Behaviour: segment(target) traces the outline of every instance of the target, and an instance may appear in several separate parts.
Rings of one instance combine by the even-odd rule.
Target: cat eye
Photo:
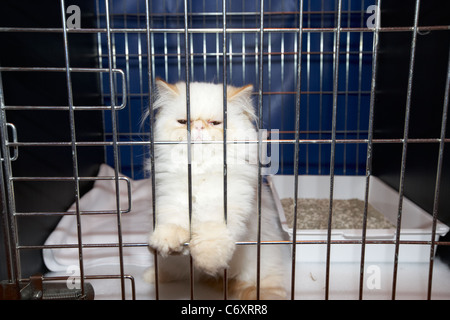
[[[208,123],[214,126],[220,125],[222,122],[220,121],[208,121]]]
[[[177,120],[177,122],[183,125],[187,124],[187,120],[182,119],[178,119],[180,120]]]

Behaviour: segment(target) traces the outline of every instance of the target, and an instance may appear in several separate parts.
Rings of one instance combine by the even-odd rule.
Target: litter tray
[[[395,240],[399,194],[373,175],[370,179],[369,194],[369,204],[386,218],[392,226],[384,229],[366,229],[366,240]],[[411,241],[430,241],[432,234],[432,216],[404,196],[400,240]],[[327,249],[326,244],[316,244],[310,242],[327,240],[327,229],[297,229],[297,241],[305,241],[305,243],[297,246],[296,260],[307,262],[325,262]],[[281,203],[281,199],[294,197],[294,175],[275,175],[267,178],[278,210],[282,227],[289,235],[292,241],[293,235],[293,227],[288,225],[285,213]],[[330,176],[316,176],[309,175],[298,177],[298,199],[329,199],[330,191]],[[342,199],[358,199],[364,201],[366,179],[365,176],[335,176],[333,196],[335,200]],[[331,244],[330,262],[359,262],[361,258],[361,244]],[[427,262],[430,258],[430,245],[400,244],[398,262]],[[374,243],[376,244],[366,244],[365,253],[365,262],[394,262],[395,244]],[[331,240],[362,240],[362,226],[358,229],[332,229]],[[449,232],[449,227],[437,220],[435,241]]]

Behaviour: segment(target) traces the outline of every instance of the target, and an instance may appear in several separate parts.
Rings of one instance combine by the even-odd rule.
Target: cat
[[[239,87],[227,86],[227,141],[237,142],[227,144],[227,213],[226,222],[224,217],[223,112],[223,84],[190,82],[191,168],[192,203],[191,218],[189,217],[188,164],[188,136],[186,110],[186,85],[184,81],[172,85],[158,78],[156,84],[156,98],[153,104],[155,112],[154,133],[155,142],[168,142],[154,145],[156,209],[156,227],[149,237],[149,247],[160,255],[158,280],[162,282],[181,279],[189,277],[189,253],[196,271],[200,271],[200,279],[219,278],[227,268],[228,290],[231,297],[239,299],[256,299],[257,255],[256,245],[236,245],[236,241],[256,241],[258,232],[257,193],[258,178],[257,143],[243,143],[243,141],[258,141],[258,134],[255,126],[256,118],[252,101],[253,85]],[[260,299],[286,299],[286,267],[290,261],[288,245],[262,245],[260,265]],[[261,241],[287,240],[278,220],[275,206],[266,185],[262,185],[261,210]],[[149,282],[154,282],[155,270],[149,269],[143,277]]]

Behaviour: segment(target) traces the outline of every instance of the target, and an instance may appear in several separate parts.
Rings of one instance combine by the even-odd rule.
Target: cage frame
[[[222,61],[224,102],[224,134],[226,138],[226,106],[227,62],[234,54],[227,52],[227,36],[236,33],[254,33],[259,35],[259,86],[257,94],[257,108],[259,119],[262,120],[263,94],[270,94],[263,91],[263,57],[271,53],[264,53],[264,34],[290,32],[298,36],[297,69],[296,109],[295,139],[265,140],[261,137],[252,143],[260,144],[270,142],[295,145],[294,160],[295,191],[297,189],[299,158],[297,153],[301,144],[331,144],[330,175],[330,206],[328,226],[328,239],[324,241],[302,241],[295,238],[291,241],[261,241],[260,234],[257,241],[238,242],[237,245],[256,245],[258,250],[257,269],[257,298],[260,294],[260,277],[259,270],[261,245],[281,245],[292,244],[291,285],[291,299],[295,300],[295,280],[296,264],[295,259],[297,246],[319,243],[327,246],[325,299],[329,299],[330,255],[331,244],[361,244],[359,299],[363,299],[364,287],[364,255],[366,244],[395,244],[394,273],[392,284],[392,299],[396,298],[399,246],[407,244],[430,245],[429,275],[426,298],[431,299],[432,293],[433,265],[436,245],[449,246],[449,241],[435,241],[439,197],[444,149],[450,139],[446,137],[450,84],[450,61],[449,59],[440,134],[440,138],[412,138],[408,136],[415,48],[417,35],[422,32],[448,30],[449,26],[419,26],[420,0],[415,0],[414,27],[381,27],[378,23],[373,30],[365,28],[341,27],[342,5],[343,0],[338,0],[337,26],[333,28],[303,28],[303,0],[299,0],[299,26],[295,28],[265,28],[264,0],[260,0],[259,28],[228,28],[226,22],[228,13],[225,0],[222,9],[217,15],[222,16],[223,28],[189,28],[188,0],[184,0],[184,28],[152,28],[149,0],[145,0],[145,28],[115,28],[111,26],[109,0],[105,1],[107,27],[101,28],[69,29],[66,24],[66,0],[60,0],[62,28],[32,28],[0,27],[0,32],[53,33],[62,34],[64,39],[65,67],[59,68],[33,67],[0,67],[0,129],[2,164],[0,172],[2,203],[2,217],[6,235],[7,261],[9,281],[17,286],[30,280],[21,277],[20,250],[42,250],[50,247],[45,245],[22,245],[18,243],[16,217],[23,215],[41,215],[46,213],[16,213],[14,201],[14,182],[27,180],[38,181],[73,181],[75,185],[75,200],[78,209],[73,213],[51,213],[57,215],[75,214],[78,222],[78,245],[54,245],[52,248],[77,248],[79,252],[81,291],[84,296],[84,281],[92,279],[119,279],[121,283],[121,298],[126,299],[126,280],[130,280],[132,287],[132,297],[136,297],[134,279],[131,275],[125,274],[122,249],[126,247],[147,246],[147,243],[123,243],[121,231],[121,214],[128,212],[120,207],[119,182],[125,180],[129,186],[129,179],[120,176],[119,151],[120,146],[148,146],[152,151],[156,143],[168,143],[154,141],[153,130],[149,132],[148,141],[119,141],[116,115],[117,111],[127,107],[126,72],[113,66],[114,51],[111,37],[115,34],[140,33],[146,36],[147,55],[141,53],[140,58],[148,59],[148,95],[152,94],[154,76],[151,62],[154,58],[152,51],[152,34],[175,33],[185,37],[185,53],[179,55],[185,66],[187,101],[187,114],[190,115],[189,90],[191,67],[189,61],[194,55],[190,49],[189,35],[213,33],[222,35],[222,53],[216,55]],[[339,76],[340,34],[346,32],[372,32],[374,36],[373,43],[369,125],[368,139],[336,139],[336,114]],[[117,245],[105,244],[82,244],[80,216],[91,213],[80,211],[78,203],[80,197],[79,182],[83,180],[98,180],[98,177],[80,177],[78,171],[77,148],[82,146],[113,147],[115,174],[111,179],[116,184],[116,210],[110,213],[116,215],[119,228]],[[335,65],[333,88],[333,111],[331,139],[300,139],[300,115],[302,38],[306,33],[333,33],[336,37],[333,57]],[[374,139],[373,128],[375,101],[375,85],[378,57],[378,39],[381,32],[412,32],[411,50],[404,134],[403,138],[383,139]],[[367,144],[365,205],[362,240],[331,241],[331,231],[335,148],[337,144],[355,144]],[[432,238],[428,241],[405,241],[400,239],[407,147],[413,143],[439,144],[439,152],[434,197]],[[396,239],[391,242],[366,239],[367,208],[370,179],[372,172],[372,150],[373,144],[402,144],[402,157]],[[5,104],[1,76],[3,72],[24,72],[64,72],[67,80],[68,106],[9,106]],[[18,109],[27,110],[36,108],[50,110],[67,110],[70,116],[71,142],[26,142],[10,141],[6,111]],[[17,177],[12,174],[12,162],[14,158],[9,148],[40,147],[60,146],[71,147],[73,156],[73,177]],[[70,67],[68,35],[72,33],[90,33],[107,36],[108,58],[108,68],[74,68]],[[111,106],[74,106],[71,75],[75,72],[92,72],[108,74]],[[74,111],[85,110],[112,110],[112,141],[92,142],[76,140]],[[84,274],[83,259],[83,250],[90,247],[118,247],[120,260],[120,275],[89,276]],[[226,221],[227,205],[226,141],[223,145],[224,155],[224,215]],[[122,104],[115,105],[117,94],[114,81],[117,73],[122,77]],[[261,165],[259,165],[258,192],[258,223],[260,229],[261,219]],[[191,259],[190,298],[195,299],[193,267]],[[189,163],[189,216],[192,212],[191,168]],[[43,277],[44,281],[62,281],[68,277]],[[155,184],[152,178],[152,206],[155,213]],[[227,286],[227,276],[225,271],[224,282],[224,299],[228,299]],[[155,298],[159,300],[159,282],[155,281]],[[294,214],[296,218],[298,208],[295,196]],[[188,151],[195,142],[187,141]],[[154,259],[156,267],[159,259],[155,253]],[[382,6],[381,0],[376,0],[376,6]],[[151,167],[156,164],[151,156]],[[154,275],[158,278],[157,266]],[[151,99],[148,108],[152,110]],[[150,120],[154,116],[150,110]],[[188,129],[190,120],[188,115]]]

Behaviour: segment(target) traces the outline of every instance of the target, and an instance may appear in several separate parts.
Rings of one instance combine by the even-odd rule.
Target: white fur
[[[189,217],[187,128],[183,122],[186,118],[186,85],[183,81],[173,85],[157,80],[157,97],[153,103],[157,113],[154,125],[155,149],[156,215],[156,229],[150,234],[149,245],[165,258],[160,263],[160,272],[165,280],[184,278],[189,272],[186,256],[169,256],[174,253],[191,254],[196,269],[210,276],[219,276],[224,268],[229,268],[228,276],[239,284],[239,288],[243,289],[256,285],[256,245],[235,246],[236,241],[256,241],[258,219],[256,207],[256,196],[258,179],[256,158],[257,146],[243,141],[257,141],[257,134],[254,124],[255,118],[251,98],[251,86],[241,88],[227,87],[227,140],[240,142],[227,144],[227,222],[224,218],[223,127],[223,88],[222,84],[190,83],[191,140],[195,143],[191,145],[192,208],[191,223]],[[274,288],[273,295],[280,296],[289,259],[288,247],[283,245],[262,245],[261,250],[261,290]],[[261,213],[261,237],[263,241],[286,240],[281,230],[271,196],[263,185]],[[152,280],[153,271],[146,274],[147,280]],[[222,141],[222,143],[211,143],[211,141]],[[189,248],[184,244],[189,242]]]

